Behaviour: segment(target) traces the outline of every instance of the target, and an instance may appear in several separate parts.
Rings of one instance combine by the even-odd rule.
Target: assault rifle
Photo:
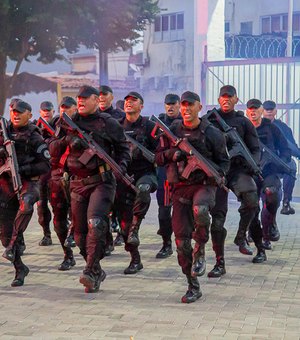
[[[55,131],[52,127],[43,117],[39,117],[39,118],[36,123],[36,125],[40,127],[41,126],[43,126],[51,136],[55,135]]]
[[[105,151],[102,147],[98,145],[88,133],[80,129],[74,121],[64,112],[62,115],[64,121],[72,131],[76,132],[79,138],[80,138],[86,143],[88,147],[80,157],[79,159],[83,164],[87,164],[90,159],[95,155],[101,159],[109,165],[117,179],[121,180],[128,186],[136,193],[140,192],[132,183],[134,179],[129,176],[128,174],[124,174],[121,168]]]
[[[154,163],[155,159],[155,155],[144,146],[132,137],[130,135],[128,132],[125,132],[126,137],[129,142],[133,145],[137,147],[142,153],[145,158],[151,163]]]
[[[209,112],[205,117],[208,119],[212,116],[214,116],[221,129],[226,135],[232,143],[232,147],[228,152],[231,159],[237,156],[244,158],[254,175],[258,176],[262,181],[262,174],[261,169],[256,162],[253,157],[248,148],[244,142],[235,128],[228,125],[220,115],[215,108]]]
[[[261,161],[262,165],[262,169],[266,164],[272,163],[276,166],[280,173],[281,172],[287,174],[294,178],[296,181],[295,171],[294,171],[276,154],[269,148],[263,143],[260,140],[260,145],[262,154]]]
[[[179,138],[175,135],[172,132],[160,119],[152,115],[151,120],[155,122],[155,126],[152,132],[152,136],[155,138],[158,129],[160,129],[164,135],[168,138],[172,145],[176,146],[182,151],[189,156],[188,159],[187,164],[183,171],[181,175],[183,178],[188,179],[191,173],[197,169],[204,171],[208,178],[213,179],[217,184],[221,188],[229,192],[229,190],[224,183],[224,179],[219,173],[216,169],[214,165],[204,157],[190,144],[186,138]]]
[[[22,184],[21,179],[19,172],[19,167],[15,149],[14,142],[9,137],[7,130],[7,120],[3,117],[1,117],[1,123],[2,131],[4,142],[3,144],[5,148],[8,155],[5,161],[5,164],[0,167],[0,175],[5,172],[10,172],[11,176],[13,187],[14,192],[18,195],[18,199],[22,188]]]

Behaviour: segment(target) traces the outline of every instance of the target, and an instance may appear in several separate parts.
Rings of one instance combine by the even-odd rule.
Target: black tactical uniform
[[[230,164],[230,169],[227,175],[227,187],[232,190],[241,204],[239,209],[240,219],[238,230],[234,242],[238,246],[241,253],[249,255],[252,255],[252,250],[248,245],[246,239],[246,233],[259,207],[259,203],[257,193],[257,188],[251,172],[247,165],[246,161],[241,157],[238,156],[231,159]],[[212,219],[211,230],[211,234],[213,246],[216,256],[216,264],[213,270],[207,274],[210,277],[218,277],[226,273],[225,269],[224,250],[224,245],[227,231],[224,226],[228,209],[228,192],[218,187],[216,194],[216,202],[215,206],[211,211]],[[248,148],[256,162],[259,163],[260,153],[259,140],[255,129],[251,122],[245,117],[243,112],[234,110],[225,113],[218,109],[218,112],[225,122],[236,130]],[[216,127],[220,127],[216,120],[211,115],[210,120]],[[227,144],[229,152],[232,144],[228,139]]]
[[[68,152],[67,150],[60,158],[60,156],[55,149],[51,148],[51,159],[50,161],[51,165],[50,178],[48,182],[49,190],[49,198],[52,209],[54,229],[64,252],[64,259],[58,268],[58,269],[63,271],[68,270],[76,264],[73,256],[73,252],[71,248],[65,246],[65,242],[68,235],[70,206],[70,197],[68,183],[68,178],[63,177],[68,175],[68,173],[64,171],[64,167]],[[63,138],[64,134],[61,128],[61,121],[57,115],[51,120],[50,125],[54,127],[56,131],[56,135],[49,140],[49,144],[58,138]]]
[[[14,286],[22,286],[24,283],[24,278],[28,275],[29,271],[28,267],[24,265],[21,259],[19,239],[26,229],[31,219],[34,210],[33,207],[39,198],[39,189],[38,182],[39,176],[48,172],[50,168],[49,160],[50,158],[49,152],[37,126],[31,123],[27,125],[17,129],[9,121],[8,128],[9,138],[14,141],[20,172],[22,184],[22,188],[19,200],[13,189],[11,179],[7,173],[3,173],[0,178],[0,232],[2,245],[7,248],[3,255],[6,258],[12,260],[16,271],[16,275],[11,285]],[[3,145],[3,137],[1,134],[0,139],[1,149]],[[5,158],[1,157],[1,162],[5,163]]]
[[[259,219],[259,210],[257,213],[250,227],[250,234],[259,252],[263,253],[263,249],[271,249],[271,245],[270,241],[278,241],[280,236],[276,221],[276,215],[281,199],[281,188],[280,173],[281,171],[274,162],[269,162],[265,163],[264,158],[264,153],[262,153],[262,174],[264,179],[262,182],[257,179],[258,194],[262,200],[262,206],[261,217],[262,231],[261,229]],[[284,136],[278,128],[268,119],[262,118],[261,124],[256,128],[260,141],[281,158],[286,164],[291,160],[291,152]],[[264,245],[261,244],[262,236],[264,241]]]
[[[172,245],[171,236],[173,232],[172,227],[172,223],[171,214],[172,204],[170,198],[167,206],[165,200],[169,198],[165,196],[169,194],[169,193],[165,191],[171,190],[167,181],[166,171],[165,167],[157,167],[157,172],[158,186],[156,194],[158,206],[158,211],[159,229],[156,234],[161,235],[163,242],[163,246],[161,250],[157,253],[156,258],[165,258],[173,253],[172,249]],[[178,119],[182,120],[181,116],[174,118],[169,117],[166,113],[160,113],[159,118],[165,125],[169,127],[174,121],[174,119]]]
[[[52,217],[51,212],[48,206],[50,196],[49,189],[49,183],[51,176],[51,170],[45,174],[41,175],[39,181],[39,185],[40,197],[37,203],[37,208],[38,222],[41,226],[43,230],[44,235],[42,239],[39,243],[40,246],[47,246],[52,245],[52,240],[51,235],[50,224]],[[42,135],[46,143],[48,144],[51,137],[51,134],[42,126],[40,126]],[[49,124],[53,129],[54,125],[50,122]],[[34,120],[33,123],[37,123]]]
[[[111,115],[111,117],[115,118],[115,119],[119,120],[125,117],[125,113],[122,111],[116,108],[116,109],[111,106],[110,107],[106,109],[103,111],[100,109],[99,109],[101,112],[105,112]]]
[[[163,142],[158,148],[155,159],[158,166],[166,166],[167,176],[168,181],[172,184],[172,200],[173,204],[172,223],[177,249],[178,262],[187,278],[189,284],[189,288],[192,292],[190,297],[189,292],[182,298],[182,302],[192,302],[201,296],[200,287],[197,278],[198,274],[194,271],[193,267],[202,256],[203,247],[209,238],[210,216],[209,211],[213,208],[215,201],[216,184],[207,178],[206,174],[201,170],[195,170],[187,180],[180,175],[186,164],[186,156],[179,152],[177,156],[178,148],[170,148],[167,140],[163,137]],[[197,151],[207,159],[212,161],[219,167],[219,171],[222,176],[226,173],[229,167],[229,161],[225,139],[222,133],[206,120],[201,119],[199,125],[195,129],[190,129],[184,126],[180,120],[176,120],[170,127],[171,131],[180,138],[186,138]],[[193,250],[190,239],[194,239],[196,243]]]
[[[150,162],[144,157],[139,149],[131,145],[131,150],[132,160],[128,167],[128,174],[134,177],[134,184],[139,189],[139,193],[136,197],[129,188],[123,187],[122,183],[118,183],[117,193],[116,197],[115,208],[119,216],[122,233],[125,243],[125,250],[131,253],[131,261],[129,267],[125,269],[124,274],[132,274],[143,268],[140,258],[138,247],[140,242],[138,235],[139,228],[149,208],[151,201],[150,193],[154,192],[157,188],[157,179],[154,164]],[[145,117],[140,116],[134,123],[129,122],[125,117],[120,122],[127,133],[150,151],[155,152],[157,141],[151,136],[151,132],[154,127],[154,123]]]
[[[100,261],[104,256],[106,235],[109,223],[109,215],[115,195],[116,185],[115,178],[107,164],[94,155],[85,166],[79,159],[87,147],[79,137],[73,135],[72,131],[67,130],[67,136],[59,140],[53,140],[50,145],[50,154],[57,158],[64,154],[68,146],[69,148],[69,154],[66,161],[66,168],[71,176],[70,187],[71,197],[72,222],[74,229],[74,235],[76,243],[80,250],[80,253],[86,261],[86,266],[82,275],[80,281],[86,288],[86,292],[94,292],[98,290],[101,282],[105,279],[106,273],[101,269]],[[74,122],[83,130],[91,134],[94,140],[105,150],[107,154],[111,155],[113,150],[114,157],[117,163],[126,171],[127,165],[130,160],[130,152],[125,137],[123,129],[118,122],[109,115],[105,113],[100,113],[98,109],[95,113],[84,116],[77,114],[73,117]],[[80,91],[83,96],[89,96],[96,93],[95,89],[84,85]],[[90,282],[94,282],[94,286],[90,287]]]

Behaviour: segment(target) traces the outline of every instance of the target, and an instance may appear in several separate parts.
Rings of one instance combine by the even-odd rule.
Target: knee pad
[[[89,219],[88,222],[88,226],[89,230],[93,232],[95,236],[96,236],[99,238],[105,237],[108,229],[108,222],[106,221],[102,218],[96,218],[92,219]]]
[[[176,244],[177,250],[178,255],[183,255],[187,256],[191,254],[192,252],[191,240],[189,239],[177,239],[175,240]]]
[[[151,199],[150,196],[151,185],[147,183],[142,183],[138,185],[139,192],[138,197],[141,201],[146,203],[147,202]]]
[[[205,205],[194,205],[193,208],[193,213],[196,225],[207,226],[211,225],[210,224],[210,220],[209,207]]]
[[[29,214],[33,212],[33,206],[34,202],[33,201],[33,197],[29,195],[24,195],[26,196],[21,197],[20,202],[20,208],[19,208],[21,212],[25,214]]]
[[[258,208],[259,206],[259,202],[257,192],[252,191],[250,192],[245,192],[241,194],[241,198],[242,204],[245,209],[251,209]]]

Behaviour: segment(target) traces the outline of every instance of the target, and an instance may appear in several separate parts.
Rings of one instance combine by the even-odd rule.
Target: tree
[[[0,92],[0,111],[3,115],[5,99],[9,97],[22,62],[32,56],[37,56],[37,60],[43,63],[50,63],[57,59],[64,59],[59,51],[64,48],[70,53],[76,52],[80,44],[98,49],[101,56],[105,56],[109,51],[114,51],[118,48],[127,48],[136,42],[148,21],[151,21],[159,10],[156,0],[51,0],[0,0],[0,84],[2,84]],[[7,78],[6,74],[7,60],[9,58],[17,62],[12,77]]]
[[[153,21],[155,17],[160,11],[158,4],[158,0],[113,0],[109,1],[105,0],[93,0],[93,9],[89,8],[89,24],[87,25],[81,22],[79,26],[80,28],[76,36],[81,36],[82,42],[85,46],[97,48],[99,53],[100,84],[108,84],[108,70],[107,53],[116,51],[120,48],[125,50],[137,43],[141,37],[141,35],[148,23]]]

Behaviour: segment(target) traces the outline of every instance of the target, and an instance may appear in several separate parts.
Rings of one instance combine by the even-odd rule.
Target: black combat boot
[[[39,241],[39,246],[49,246],[53,244],[52,241],[51,235],[44,235],[40,242]]]
[[[270,241],[276,242],[277,241],[280,239],[280,232],[277,225],[276,221],[274,221],[270,229]]]
[[[284,200],[283,203],[282,209],[281,209],[280,213],[286,215],[295,214],[295,209],[290,206],[290,202],[288,200]]]
[[[143,265],[141,262],[140,255],[138,250],[135,250],[130,252],[131,254],[131,261],[128,267],[124,270],[124,274],[134,274],[143,269]]]
[[[203,276],[206,270],[205,250],[205,244],[198,244],[197,241],[194,247],[192,257],[193,255],[193,261],[192,265],[191,274],[193,277],[199,276]]]
[[[256,255],[252,260],[253,263],[262,263],[267,260],[266,254],[262,244],[258,246],[257,247],[257,253]]]
[[[25,264],[24,265],[20,259],[17,263],[14,264],[16,272],[15,277],[11,284],[12,287],[16,287],[23,286],[25,277],[29,274],[29,269]]]
[[[210,278],[215,278],[220,277],[226,273],[225,264],[224,256],[219,258],[218,257],[215,265],[213,269],[209,272],[207,276]]]
[[[182,295],[181,302],[184,303],[192,303],[194,302],[202,296],[202,293],[200,289],[200,285],[198,280],[197,277],[193,277],[190,275],[186,275],[188,283],[188,289],[185,295],[183,297]]]
[[[251,247],[249,245],[246,239],[242,240],[237,240],[239,239],[235,238],[234,242],[239,248],[240,253],[244,254],[245,255],[253,255],[253,251]]]
[[[140,243],[139,236],[138,234],[140,225],[142,221],[143,220],[135,216],[133,218],[132,224],[130,228],[128,236],[127,243],[132,245],[138,247]]]
[[[124,244],[123,236],[122,236],[120,232],[117,232],[117,235],[113,243],[114,246],[120,246]]]
[[[63,262],[59,265],[58,270],[62,271],[66,271],[71,269],[72,267],[76,265],[75,258],[74,260],[73,254],[71,255],[65,255]]]
[[[170,239],[164,239],[162,248],[160,250],[156,255],[156,258],[166,258],[172,255],[173,253],[172,247],[172,243]]]
[[[14,262],[15,258],[16,251],[16,247],[12,246],[14,247],[8,246],[5,250],[2,255],[2,257],[8,260],[9,261]]]

